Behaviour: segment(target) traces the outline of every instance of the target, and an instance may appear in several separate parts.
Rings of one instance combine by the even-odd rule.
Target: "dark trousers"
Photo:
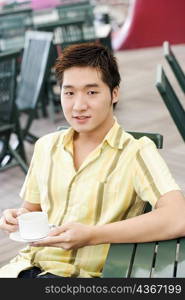
[[[18,278],[61,278],[61,276],[59,276],[49,273],[45,273],[47,274],[41,275],[39,276],[40,273],[42,273],[41,269],[37,267],[33,267],[33,268],[26,270],[21,271],[19,275],[18,274]]]

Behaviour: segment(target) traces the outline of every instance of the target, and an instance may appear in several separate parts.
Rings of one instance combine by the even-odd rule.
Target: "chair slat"
[[[177,240],[170,240],[166,241],[161,241],[158,243],[158,247],[156,256],[156,260],[153,275],[152,273],[152,277],[156,277],[158,278],[163,277],[170,278],[174,277],[174,271],[176,258],[176,254]]]
[[[172,70],[179,84],[179,85],[184,93],[185,93],[185,75],[178,61],[175,56],[173,51],[172,51],[170,43],[167,41],[166,41],[163,43],[164,55]]]
[[[44,91],[44,85],[46,81],[51,65],[51,60],[50,62],[52,45],[53,34],[48,32],[31,31],[27,31],[25,38],[25,45],[24,49],[20,75],[20,81],[18,86],[18,90],[16,99],[16,103],[20,113],[21,112],[28,114],[27,122],[22,130],[23,138],[32,143],[34,143],[37,138],[32,138],[29,131],[32,123],[37,113],[39,105],[44,111],[45,107],[45,104],[43,95]]]
[[[153,260],[155,251],[156,243],[154,242],[150,243],[143,243],[137,244],[137,246],[134,260],[130,277],[134,278],[145,277],[150,277],[150,276],[152,269]]]
[[[174,122],[178,129],[184,141],[185,141],[185,111],[181,103],[176,94],[169,81],[161,65],[158,65],[157,72],[157,79],[156,86],[170,114],[174,121]]]
[[[106,262],[106,264],[103,270],[103,272],[102,276],[105,277],[119,278],[128,277],[130,265],[130,263],[132,259],[134,250],[135,250],[135,245],[133,244],[111,244],[111,245]]]
[[[180,244],[178,258],[177,270],[176,277],[183,277],[184,279],[185,275],[185,238],[181,238],[180,240]]]

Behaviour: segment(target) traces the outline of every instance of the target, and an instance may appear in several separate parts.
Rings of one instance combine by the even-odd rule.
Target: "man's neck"
[[[77,142],[85,144],[93,144],[97,145],[101,143],[102,142],[104,138],[107,134],[114,124],[115,120],[113,118],[112,121],[109,126],[107,126],[103,129],[101,131],[95,130],[91,132],[86,133],[86,132],[79,133],[75,132],[74,135],[73,140],[74,138],[74,142]]]

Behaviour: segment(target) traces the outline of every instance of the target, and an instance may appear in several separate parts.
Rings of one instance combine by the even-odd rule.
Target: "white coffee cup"
[[[19,216],[18,217],[19,231],[22,238],[27,240],[38,239],[42,238],[47,236],[50,230],[47,214],[43,212],[29,212],[31,213],[26,213]]]

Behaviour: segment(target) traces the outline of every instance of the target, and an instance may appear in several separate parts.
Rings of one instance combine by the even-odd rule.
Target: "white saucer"
[[[27,243],[32,242],[38,241],[43,239],[45,238],[47,237],[45,237],[38,239],[23,239],[21,236],[19,231],[15,231],[17,232],[13,232],[9,234],[9,238],[14,241]],[[49,225],[51,230],[53,228],[57,226],[54,225]]]

